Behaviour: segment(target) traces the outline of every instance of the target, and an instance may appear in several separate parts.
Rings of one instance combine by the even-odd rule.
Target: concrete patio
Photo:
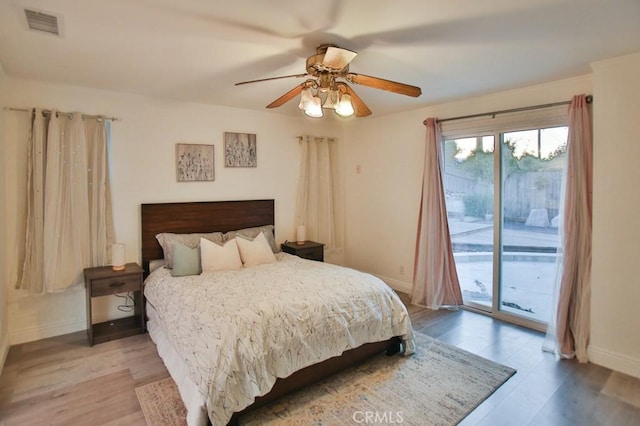
[[[508,224],[504,227],[502,236],[504,249],[501,274],[502,278],[502,286],[501,309],[511,313],[544,322],[548,321],[551,305],[551,297],[556,275],[556,258],[555,249],[560,241],[555,227],[546,227],[528,226],[521,224]],[[465,302],[469,301],[490,307],[493,295],[493,246],[494,228],[492,220],[474,220],[455,218],[450,218],[449,223],[457,269]]]

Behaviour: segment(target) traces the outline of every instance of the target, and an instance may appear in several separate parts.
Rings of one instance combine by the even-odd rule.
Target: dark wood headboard
[[[176,233],[193,233],[226,232],[244,228],[275,224],[274,199],[268,200],[226,201],[202,202],[189,202],[146,204],[141,204],[141,246],[143,267],[148,274],[150,261],[163,258],[162,249],[157,240],[156,235],[163,232]]]

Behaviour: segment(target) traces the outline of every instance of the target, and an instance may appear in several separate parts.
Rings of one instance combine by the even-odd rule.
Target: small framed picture
[[[194,144],[184,144],[178,143],[176,146],[176,164],[177,182],[184,182],[215,181],[214,156],[214,145]]]
[[[238,167],[253,168],[257,167],[257,149],[256,134],[225,132],[224,137],[225,167]]]

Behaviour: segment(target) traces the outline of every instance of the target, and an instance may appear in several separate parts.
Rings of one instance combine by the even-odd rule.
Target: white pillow
[[[224,270],[233,270],[242,268],[243,266],[239,253],[237,244],[235,239],[229,240],[223,246],[201,237],[200,244],[201,264],[203,272],[219,271]]]
[[[236,238],[237,243],[240,254],[240,256],[245,267],[255,266],[263,264],[272,263],[277,261],[275,256],[263,232],[260,232],[253,241],[243,238],[240,236]]]

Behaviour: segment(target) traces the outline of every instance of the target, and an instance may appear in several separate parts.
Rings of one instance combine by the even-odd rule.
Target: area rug
[[[163,379],[138,387],[135,390],[146,421],[147,425],[152,426],[186,426],[186,421],[187,411],[181,399],[177,386],[170,376]]]
[[[379,355],[361,365],[347,370],[245,415],[240,418],[240,425],[341,425],[370,423],[385,424],[401,423],[405,425],[454,425],[458,423],[514,374],[514,369],[501,365],[424,335],[416,333],[417,350],[415,354],[409,357]],[[172,384],[176,396],[171,397],[165,387],[169,386],[170,379],[164,379],[148,392],[137,393],[148,425],[173,424],[171,414],[158,414],[163,410],[176,410],[178,404],[183,411],[183,405],[175,403],[178,391]],[[166,419],[167,423],[156,423],[154,419]],[[173,402],[160,402],[169,397]]]

